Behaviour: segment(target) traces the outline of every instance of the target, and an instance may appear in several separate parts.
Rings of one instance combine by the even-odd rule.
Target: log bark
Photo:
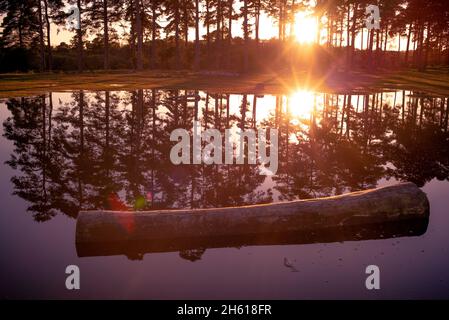
[[[378,225],[428,219],[429,213],[429,203],[425,194],[414,183],[402,183],[396,185],[352,193],[334,197],[269,204],[238,207],[188,210],[162,210],[146,212],[100,211],[80,211],[76,228],[76,238],[77,248],[94,244],[141,242],[154,243],[167,243],[174,239],[202,239],[234,237],[257,237],[266,234],[296,234],[304,232],[316,232],[333,228],[357,228],[369,225]]]

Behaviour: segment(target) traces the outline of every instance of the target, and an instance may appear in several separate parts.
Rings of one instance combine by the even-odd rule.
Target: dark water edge
[[[43,203],[37,188],[42,181],[34,177],[37,161],[29,161],[37,154],[42,141],[34,138],[43,130],[38,116],[43,107],[37,103],[13,105],[9,111],[1,104],[1,121],[12,124],[15,134],[1,139],[1,162],[10,161],[13,154],[18,160],[14,170],[10,163],[1,165],[1,197],[3,209],[0,218],[0,243],[1,249],[0,298],[139,298],[148,299],[177,298],[253,298],[297,299],[301,298],[449,298],[449,232],[448,207],[449,203],[447,122],[444,128],[448,105],[445,98],[433,99],[408,93],[404,104],[399,102],[402,92],[396,94],[396,109],[383,103],[380,95],[370,97],[374,106],[366,107],[361,103],[348,109],[349,122],[342,111],[348,95],[328,97],[329,101],[340,101],[340,108],[314,106],[308,110],[318,110],[338,121],[330,122],[328,131],[319,117],[314,118],[311,113],[283,121],[283,113],[277,113],[277,125],[289,132],[296,131],[305,142],[296,147],[294,141],[282,146],[280,153],[280,170],[270,183],[262,181],[254,168],[245,168],[217,184],[214,171],[204,173],[210,178],[197,193],[205,192],[204,198],[196,197],[193,203],[187,196],[179,197],[181,191],[190,196],[189,182],[199,174],[187,168],[177,171],[168,164],[154,168],[162,182],[169,181],[162,194],[153,193],[160,201],[157,207],[220,206],[277,201],[341,193],[403,181],[414,181],[427,193],[431,208],[428,228],[424,234],[408,235],[394,233],[389,237],[369,240],[344,239],[340,242],[306,244],[249,246],[213,249],[198,252],[200,259],[178,252],[154,253],[129,257],[121,256],[78,258],[75,245],[75,218],[79,204],[76,197],[77,181],[85,181],[85,190],[94,196],[83,199],[83,206],[90,208],[106,205],[111,191],[115,192],[125,206],[134,207],[134,200],[149,191],[138,187],[133,190],[135,174],[133,162],[124,167],[120,165],[124,150],[135,147],[131,129],[139,107],[139,92],[129,92],[116,99],[129,102],[129,112],[117,112],[115,127],[121,140],[115,142],[117,160],[110,168],[121,178],[111,182],[111,188],[101,195],[96,188],[105,183],[90,178],[100,159],[97,152],[89,153],[85,166],[77,161],[76,143],[80,141],[76,128],[67,135],[66,125],[76,126],[79,92],[60,104],[54,99],[52,144],[45,149],[55,155],[48,170],[59,175],[48,174],[49,191],[61,197],[51,197],[54,202]],[[99,147],[94,129],[104,132],[105,128],[92,112],[86,111],[89,125],[86,131],[86,150],[94,150]],[[65,267],[70,264],[79,265],[81,272],[81,291],[72,292],[65,289]],[[365,287],[365,267],[370,264],[379,265],[381,272],[381,291],[368,291]],[[243,122],[241,103],[245,98],[239,95],[232,122],[250,127],[254,97],[246,96],[248,109]],[[211,94],[209,123],[219,124],[217,113],[226,116],[225,98]],[[336,152],[327,154],[313,149],[310,127],[314,120],[318,123],[314,137],[317,145],[335,146]],[[103,110],[105,93],[85,93],[100,98],[86,104],[86,110]],[[236,198],[234,193],[209,194],[207,190],[227,190],[238,183],[248,189],[238,189],[239,193],[247,192],[246,197]],[[371,137],[368,157],[360,157],[359,153],[368,129]],[[279,97],[273,97],[266,105],[278,111],[282,104]],[[151,91],[142,92],[142,106],[151,106]],[[28,175],[40,183],[25,186],[22,179]],[[298,273],[284,266],[285,257],[292,262]],[[301,94],[300,101],[317,99],[315,95]],[[12,111],[21,109],[14,121],[7,121]],[[256,122],[270,121],[270,116],[261,116]],[[25,169],[26,160],[33,164],[33,170]],[[169,97],[160,108],[165,108],[173,99]],[[186,110],[195,110],[195,102],[191,102]],[[184,112],[183,105],[179,99],[179,113]],[[146,200],[145,209],[155,203]],[[19,141],[24,148],[13,147]],[[47,106],[45,112],[47,120],[50,114]],[[257,107],[264,108],[260,99]],[[357,119],[370,119],[364,123]],[[28,113],[29,117],[19,116]]]

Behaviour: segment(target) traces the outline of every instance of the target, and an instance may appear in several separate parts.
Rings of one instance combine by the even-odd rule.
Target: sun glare
[[[290,96],[290,105],[289,110],[292,115],[297,117],[301,119],[309,119],[314,109],[315,97],[313,92],[309,91],[302,90],[294,93]]]
[[[312,43],[316,40],[317,27],[317,23],[316,18],[304,12],[300,12],[296,14],[295,21],[295,34],[296,40],[300,43]]]

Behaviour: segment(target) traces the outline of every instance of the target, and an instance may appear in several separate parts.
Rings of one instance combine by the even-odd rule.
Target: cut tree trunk
[[[175,238],[193,238],[259,235],[274,233],[315,231],[338,227],[356,227],[366,225],[427,218],[429,214],[429,203],[425,194],[414,183],[401,183],[396,185],[369,190],[356,192],[333,197],[309,200],[300,200],[288,202],[238,207],[185,210],[163,210],[142,212],[120,211],[81,211],[78,217],[76,231],[76,242],[81,245],[85,244],[138,241],[163,241]]]

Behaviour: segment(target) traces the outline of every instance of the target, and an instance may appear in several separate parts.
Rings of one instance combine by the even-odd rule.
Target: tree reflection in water
[[[381,178],[416,182],[420,187],[434,178],[441,180],[449,179],[449,138],[448,127],[449,99],[445,97],[432,97],[417,92],[330,94],[312,92],[282,96],[235,95],[185,90],[159,90],[154,89],[125,92],[74,92],[70,95],[54,93],[30,98],[10,99],[6,102],[10,115],[4,123],[4,137],[14,142],[14,151],[7,164],[20,172],[12,178],[14,193],[29,202],[28,209],[37,221],[46,221],[60,212],[76,219],[78,211],[82,209],[147,210],[166,208],[198,208],[232,206],[325,196],[374,187]],[[251,128],[261,126],[279,129],[279,167],[276,176],[268,177],[259,174],[259,167],[254,165],[172,165],[169,158],[170,150],[174,143],[168,138],[174,128],[192,129],[193,119],[199,120],[204,128],[216,128],[224,132],[227,127]],[[184,253],[193,259],[195,255]]]

